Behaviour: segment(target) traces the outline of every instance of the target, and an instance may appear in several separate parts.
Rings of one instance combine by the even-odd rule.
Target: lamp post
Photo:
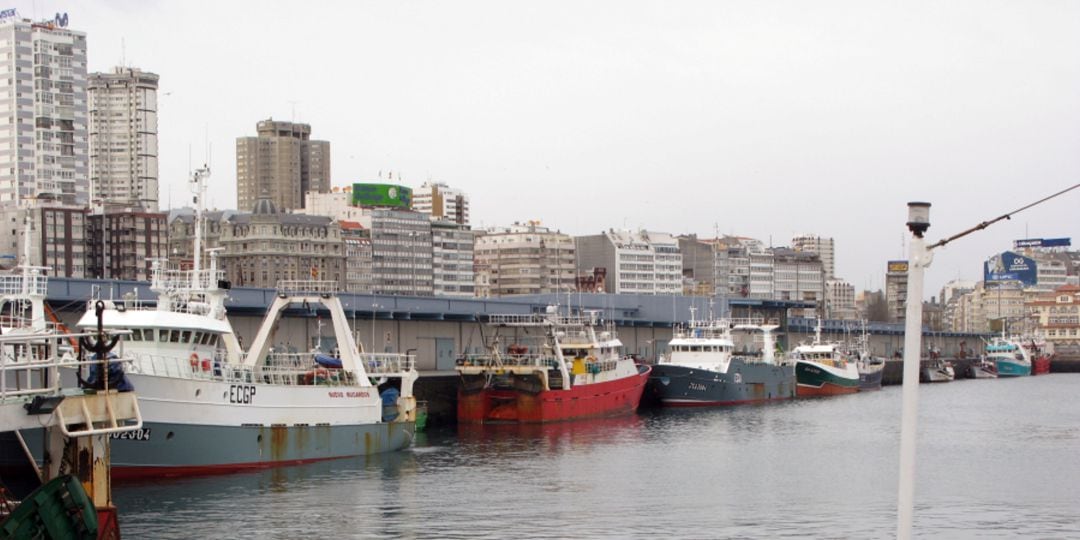
[[[912,534],[918,393],[921,346],[921,326],[924,271],[932,262],[932,253],[926,246],[923,236],[929,225],[929,213],[930,203],[920,202],[910,202],[907,226],[912,233],[909,251],[908,284],[906,304],[903,368],[902,411],[898,497],[898,514],[897,537],[902,540],[910,539]]]
[[[368,352],[374,353],[375,351],[376,322],[376,310],[384,306],[379,305],[373,301],[372,306],[372,320],[371,327],[372,333],[371,350]]]

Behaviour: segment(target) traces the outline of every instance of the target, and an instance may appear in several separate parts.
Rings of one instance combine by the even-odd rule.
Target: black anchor
[[[79,341],[80,345],[78,358],[81,366],[85,358],[85,353],[88,349],[94,353],[93,358],[101,361],[97,377],[91,375],[88,381],[81,378],[81,370],[78,378],[80,387],[86,389],[105,390],[110,384],[115,387],[123,377],[122,371],[111,377],[108,368],[108,354],[117,344],[119,340],[119,335],[107,337],[103,328],[103,314],[105,307],[104,301],[98,299],[95,305],[95,314],[97,318],[97,336],[92,340],[87,336],[80,336]],[[110,382],[110,378],[115,379]]]

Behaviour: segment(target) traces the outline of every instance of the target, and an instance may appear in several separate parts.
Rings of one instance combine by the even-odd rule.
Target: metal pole
[[[908,287],[906,303],[902,400],[902,416],[899,471],[897,539],[906,540],[912,537],[918,403],[918,391],[921,350],[922,304],[924,272],[932,260],[932,254],[926,247],[923,233],[928,225],[928,204],[926,204],[926,217],[912,220],[908,224],[914,234],[910,243],[908,277]]]

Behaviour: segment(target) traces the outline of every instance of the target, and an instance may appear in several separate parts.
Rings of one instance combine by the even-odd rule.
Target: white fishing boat
[[[943,359],[934,357],[929,360],[923,362],[921,369],[921,382],[937,383],[938,382],[949,382],[955,380],[955,371],[951,364]]]
[[[72,334],[46,320],[47,269],[26,265],[27,256],[18,273],[0,276],[0,460],[0,537],[9,538],[110,538],[119,537],[116,507],[112,504],[109,461],[111,436],[122,436],[142,428],[139,403],[119,368],[123,359],[105,361],[119,336],[99,332]],[[79,367],[87,376],[62,383],[61,370],[74,372]],[[81,355],[73,349],[72,342],[82,342]]]
[[[789,354],[795,363],[795,371],[797,382],[797,396],[804,397],[827,396],[854,393],[860,391],[860,376],[856,362],[849,357],[840,343],[822,341],[821,335],[821,322],[819,318],[813,343],[797,345]]]
[[[410,444],[414,433],[415,405],[412,388],[417,376],[411,356],[388,353],[363,353],[357,345],[338,296],[336,281],[280,281],[275,297],[248,351],[244,352],[226,316],[225,302],[229,287],[211,249],[209,269],[201,266],[202,200],[208,169],[202,168],[193,175],[197,203],[194,265],[190,270],[169,269],[162,262],[153,263],[151,290],[157,295],[153,305],[132,297],[106,301],[103,328],[132,331],[123,353],[133,360],[127,374],[138,391],[144,422],[143,428],[115,442],[112,454],[115,477],[129,477],[196,474],[292,464],[397,450]],[[332,356],[317,349],[301,353],[274,351],[271,346],[272,333],[285,308],[296,305],[322,308],[329,312],[338,353]],[[97,323],[89,312],[77,324],[84,329]]]
[[[780,327],[777,322],[756,318],[744,318],[695,320],[693,316],[695,309],[691,307],[691,320],[687,324],[677,327],[669,344],[669,353],[659,358],[650,375],[649,388],[661,406],[676,407],[724,406],[794,398],[796,394],[796,383],[794,367],[791,363],[778,362],[775,356],[775,339],[772,332]],[[761,331],[763,344],[760,355],[736,354],[733,331],[750,332]]]

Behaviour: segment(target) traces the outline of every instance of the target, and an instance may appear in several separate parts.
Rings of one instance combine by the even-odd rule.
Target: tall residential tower
[[[0,13],[0,208],[17,207],[30,200],[47,200],[51,203],[85,205],[88,201],[87,101],[86,34],[67,29],[67,15],[59,15],[53,20],[35,22],[18,17],[11,9]]]
[[[159,202],[157,101],[158,75],[142,71],[136,68],[116,67],[112,73],[91,73],[88,80],[89,110],[90,185],[93,199],[157,212]]]
[[[307,124],[269,120],[257,122],[257,137],[241,137],[237,139],[236,151],[238,211],[251,211],[259,198],[269,198],[279,211],[286,211],[304,208],[304,195],[309,192],[327,193],[330,189],[330,146],[329,141],[310,140],[311,126]]]

